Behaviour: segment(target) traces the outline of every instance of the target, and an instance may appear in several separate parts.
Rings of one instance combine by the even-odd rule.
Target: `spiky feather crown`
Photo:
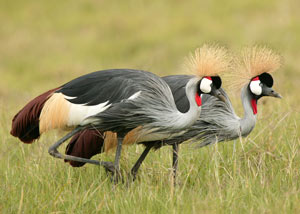
[[[188,72],[189,72],[200,77],[207,76],[215,76],[229,69],[231,58],[229,57],[227,49],[223,47],[221,47],[217,45],[210,45],[204,44],[201,48],[197,48],[194,53],[195,54],[190,53],[189,57],[186,58],[185,63],[184,65],[188,68]]]
[[[279,69],[281,65],[281,57],[270,49],[264,46],[260,47],[261,46],[255,46],[251,48],[245,48],[242,52],[241,57],[236,57],[233,68],[225,77],[231,84],[232,89],[238,89],[242,88],[246,84],[248,84],[250,80],[259,75],[263,73],[271,73]]]

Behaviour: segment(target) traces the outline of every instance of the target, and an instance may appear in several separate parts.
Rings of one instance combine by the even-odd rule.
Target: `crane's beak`
[[[224,95],[223,95],[219,89],[217,89],[213,86],[210,94],[213,96],[217,97],[217,98],[223,102],[226,102],[226,99]]]
[[[277,98],[281,98],[283,97],[272,88],[270,87],[263,87],[263,95],[267,96],[271,96]]]
[[[270,95],[271,96],[275,97],[276,98],[280,98],[281,100],[282,96],[280,94],[273,90]]]

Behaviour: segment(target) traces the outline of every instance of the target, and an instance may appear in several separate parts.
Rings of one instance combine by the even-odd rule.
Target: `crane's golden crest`
[[[207,76],[216,76],[223,72],[227,71],[229,69],[231,61],[231,57],[230,57],[226,48],[225,47],[221,47],[215,44],[213,45],[208,45],[206,44],[201,47],[196,49],[194,53],[195,54],[190,53],[189,57],[186,58],[184,65],[187,69],[189,73],[191,73],[200,77]]]
[[[270,49],[264,46],[260,47],[261,46],[255,46],[253,47],[244,49],[240,57],[236,57],[234,63],[233,67],[230,72],[225,75],[225,79],[227,79],[230,83],[230,87],[235,90],[239,90],[241,88],[251,80],[256,77],[264,73],[270,73],[274,72],[279,69],[281,65],[281,61],[282,61],[280,56]]]

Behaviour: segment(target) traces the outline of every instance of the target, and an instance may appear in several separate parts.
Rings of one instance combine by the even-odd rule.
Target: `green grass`
[[[300,2],[295,0],[240,1],[236,0],[220,1],[159,1],[103,1],[82,0],[74,1],[19,1],[0,0],[0,193],[0,213],[260,213],[300,213],[300,207],[300,116],[299,112],[300,56],[300,15],[298,11]],[[183,145],[180,150],[178,184],[174,189],[171,180],[171,149],[166,147],[156,152],[151,152],[141,167],[137,180],[130,185],[124,184],[113,185],[102,168],[90,165],[82,168],[71,168],[61,160],[53,159],[47,152],[48,146],[61,137],[63,133],[54,131],[41,137],[39,141],[30,145],[23,144],[9,134],[12,116],[29,100],[48,89],[56,87],[77,76],[97,70],[109,68],[133,68],[149,70],[159,75],[180,74],[181,62],[186,55],[205,42],[219,42],[237,53],[244,45],[266,44],[281,54],[284,59],[284,66],[274,75],[275,83],[274,88],[282,94],[284,99],[263,98],[258,105],[258,124],[248,138],[201,149],[195,149],[189,145]],[[124,173],[128,172],[143,149],[141,146],[132,146],[123,151],[121,163]],[[237,112],[241,113],[241,107],[238,96],[232,96]],[[112,160],[114,155],[98,155],[95,159]]]

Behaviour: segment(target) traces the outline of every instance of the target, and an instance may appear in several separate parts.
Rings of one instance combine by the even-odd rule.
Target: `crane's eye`
[[[258,96],[262,94],[262,91],[261,82],[258,77],[256,78],[254,78],[250,83],[250,91],[254,94]]]
[[[211,91],[211,86],[212,82],[211,77],[203,77],[200,84],[200,90],[204,93],[210,93]]]

